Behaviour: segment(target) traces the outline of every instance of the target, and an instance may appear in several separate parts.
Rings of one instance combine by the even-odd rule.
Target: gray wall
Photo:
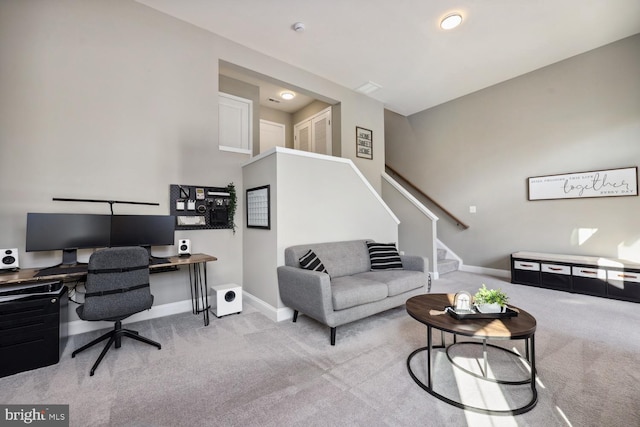
[[[509,253],[521,250],[640,259],[640,199],[636,197],[602,198],[572,200],[527,201],[527,177],[633,166],[639,166],[640,159],[640,35],[636,35],[413,115],[407,118],[385,111],[386,161],[390,165],[471,227],[463,231],[437,209],[439,238],[463,258],[466,265],[503,269],[509,268]],[[581,229],[598,229],[592,237],[581,244],[578,235]],[[477,206],[477,214],[468,213],[471,205]]]
[[[340,138],[352,145],[355,125],[371,128],[380,136],[383,129],[383,104],[333,83],[129,0],[70,0],[40,1],[2,0],[0,6],[0,248],[19,248],[21,267],[43,267],[61,261],[61,252],[25,253],[26,212],[109,213],[108,205],[53,202],[52,197],[107,199],[159,202],[159,207],[119,205],[114,210],[121,214],[169,214],[169,184],[224,186],[233,181],[238,192],[237,230],[235,236],[230,230],[178,231],[175,238],[191,238],[194,250],[215,255],[219,260],[208,265],[209,284],[243,283],[243,262],[244,200],[241,165],[250,159],[249,155],[218,151],[218,64],[221,59],[341,102],[342,122],[347,125]],[[186,272],[152,275],[152,288],[158,305],[186,300],[190,297]],[[377,189],[383,163],[371,163],[362,171]],[[154,248],[155,255],[167,255],[177,252],[175,247]],[[383,151],[384,138],[375,140],[377,152]],[[86,261],[91,251],[81,251],[79,260]]]

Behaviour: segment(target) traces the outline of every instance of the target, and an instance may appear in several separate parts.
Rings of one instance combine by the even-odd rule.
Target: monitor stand
[[[63,249],[63,256],[62,263],[50,267],[46,267],[39,270],[35,277],[46,275],[67,274],[75,272],[84,271],[87,267],[87,263],[79,263],[77,260],[77,248],[71,249]]]
[[[148,251],[149,259],[149,264],[152,265],[169,263],[169,259],[162,257],[157,257],[152,255],[151,250],[151,246],[146,245],[142,245],[142,247],[146,249]]]
[[[77,249],[73,248],[75,249],[63,249],[63,258],[62,263],[58,266],[75,266],[79,264],[77,260]]]

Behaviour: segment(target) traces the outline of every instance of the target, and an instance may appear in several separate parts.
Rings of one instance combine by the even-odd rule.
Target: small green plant
[[[496,303],[502,307],[506,306],[509,298],[501,289],[487,289],[485,283],[482,286],[474,296],[474,300],[475,304],[479,305],[484,304],[491,304]]]
[[[228,222],[233,231],[234,235],[236,231],[236,225],[234,221],[236,211],[237,203],[237,199],[235,186],[233,182],[228,185],[226,189],[230,196],[229,200],[228,209]]]

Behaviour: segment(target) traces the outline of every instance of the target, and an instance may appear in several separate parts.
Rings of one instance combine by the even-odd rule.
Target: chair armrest
[[[333,312],[332,295],[329,274],[288,266],[279,266],[277,270],[278,282],[280,297],[283,303],[287,306],[326,324],[329,315]]]
[[[420,256],[410,255],[400,255],[404,270],[419,271],[423,272],[428,274],[429,264],[428,259],[424,257]]]

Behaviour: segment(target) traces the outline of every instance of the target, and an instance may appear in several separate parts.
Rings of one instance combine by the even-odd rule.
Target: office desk
[[[168,263],[150,265],[150,272],[159,271],[169,268],[178,268],[182,266],[187,266],[189,270],[189,276],[192,300],[192,312],[196,315],[202,313],[205,326],[209,325],[209,316],[208,309],[210,308],[207,291],[207,284],[206,263],[218,260],[213,256],[205,254],[193,254],[188,257],[181,257],[177,256],[167,257]],[[86,271],[40,276],[35,276],[39,269],[20,269],[19,271],[0,273],[0,286],[44,281],[61,280],[65,282],[72,281],[83,280],[86,276]]]

